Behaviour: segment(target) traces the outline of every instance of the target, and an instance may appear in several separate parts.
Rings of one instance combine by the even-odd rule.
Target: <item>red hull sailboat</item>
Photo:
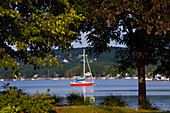
[[[86,82],[82,83],[70,83],[71,86],[91,86],[95,83],[93,82]]]
[[[86,55],[85,54],[85,50],[83,50],[83,70],[84,78],[79,78],[72,82],[70,82],[70,86],[92,86],[94,84],[94,80],[92,75],[91,72],[90,66]],[[88,66],[90,72],[87,74],[85,72],[85,59],[86,59]],[[90,75],[91,79],[91,81],[86,81],[85,78],[86,74],[87,75]],[[89,74],[89,73],[90,73],[91,74]]]

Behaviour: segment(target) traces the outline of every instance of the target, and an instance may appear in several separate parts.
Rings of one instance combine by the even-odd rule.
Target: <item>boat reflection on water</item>
[[[94,97],[93,93],[94,95],[94,87],[92,86],[79,86],[77,87],[71,87],[73,92],[74,92],[81,95],[82,94],[86,100],[88,98],[89,98],[91,102]]]
[[[92,94],[94,92],[94,88],[92,86],[91,88],[84,86],[82,86],[82,92],[85,99],[90,99],[90,101],[91,103],[95,101],[95,97],[93,95],[87,95],[91,93]]]
[[[85,95],[92,95],[94,92],[94,87],[92,86],[88,87],[90,86],[79,86],[77,87],[71,87],[71,89],[73,92]]]
[[[82,86],[84,98],[86,99],[86,90],[85,86]]]

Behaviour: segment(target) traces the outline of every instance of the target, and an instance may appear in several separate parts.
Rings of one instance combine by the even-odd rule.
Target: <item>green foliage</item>
[[[66,97],[70,104],[71,105],[91,105],[91,104],[89,99],[84,98],[83,94],[81,95],[76,93],[72,93]]]
[[[0,93],[0,102],[1,100],[0,106],[1,112],[23,112],[27,113],[38,112],[48,112],[50,110],[54,110],[55,108],[55,102],[56,102],[53,98],[49,93],[50,90],[46,90],[48,91],[44,94],[38,94],[38,90],[35,94],[31,95],[26,95],[22,93],[21,89],[17,89],[16,87],[12,87],[7,84],[5,85],[4,83],[4,86],[5,90]]]
[[[144,101],[141,108],[143,109],[150,110],[159,110],[158,107],[154,107],[149,101],[145,101],[145,103]]]
[[[100,64],[93,64],[91,65],[92,69],[92,73],[96,76],[105,75],[105,72],[106,70],[104,66]]]
[[[54,95],[53,95],[50,97],[56,101],[52,104],[54,104],[58,105],[62,100],[62,98],[58,96]]]
[[[121,96],[115,96],[111,94],[111,95],[104,97],[104,102],[100,103],[103,105],[111,107],[120,106],[118,107],[123,107],[127,105],[127,102],[123,100],[122,100]]]
[[[57,48],[68,53],[68,52],[72,47],[71,43],[78,40],[79,33],[80,29],[77,29],[80,23],[85,18],[81,14],[77,14],[75,10],[70,6],[67,0],[59,0],[47,1],[49,0],[43,1],[34,0],[26,1],[17,0],[13,1],[0,1],[0,59],[0,69],[6,69],[10,68],[13,70],[11,74],[13,75],[20,75],[19,71],[19,67],[17,65],[17,61],[22,61],[26,64],[30,64],[34,66],[34,69],[38,69],[41,67],[45,67],[53,65],[59,66],[59,62],[54,56],[53,52],[55,47],[59,47]]]

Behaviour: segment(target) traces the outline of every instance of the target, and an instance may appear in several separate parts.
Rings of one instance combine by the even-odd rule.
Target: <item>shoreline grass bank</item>
[[[120,107],[107,107],[91,106],[59,106],[57,107],[56,108],[56,112],[59,113],[130,113],[139,112],[137,113],[146,112],[151,113],[156,112],[154,113],[158,112],[157,113],[163,112],[164,113],[169,113],[170,111],[153,110],[149,110],[135,109]]]

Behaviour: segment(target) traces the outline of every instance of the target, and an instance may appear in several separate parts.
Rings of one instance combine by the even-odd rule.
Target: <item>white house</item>
[[[68,63],[68,60],[66,59],[63,60],[64,63]]]

